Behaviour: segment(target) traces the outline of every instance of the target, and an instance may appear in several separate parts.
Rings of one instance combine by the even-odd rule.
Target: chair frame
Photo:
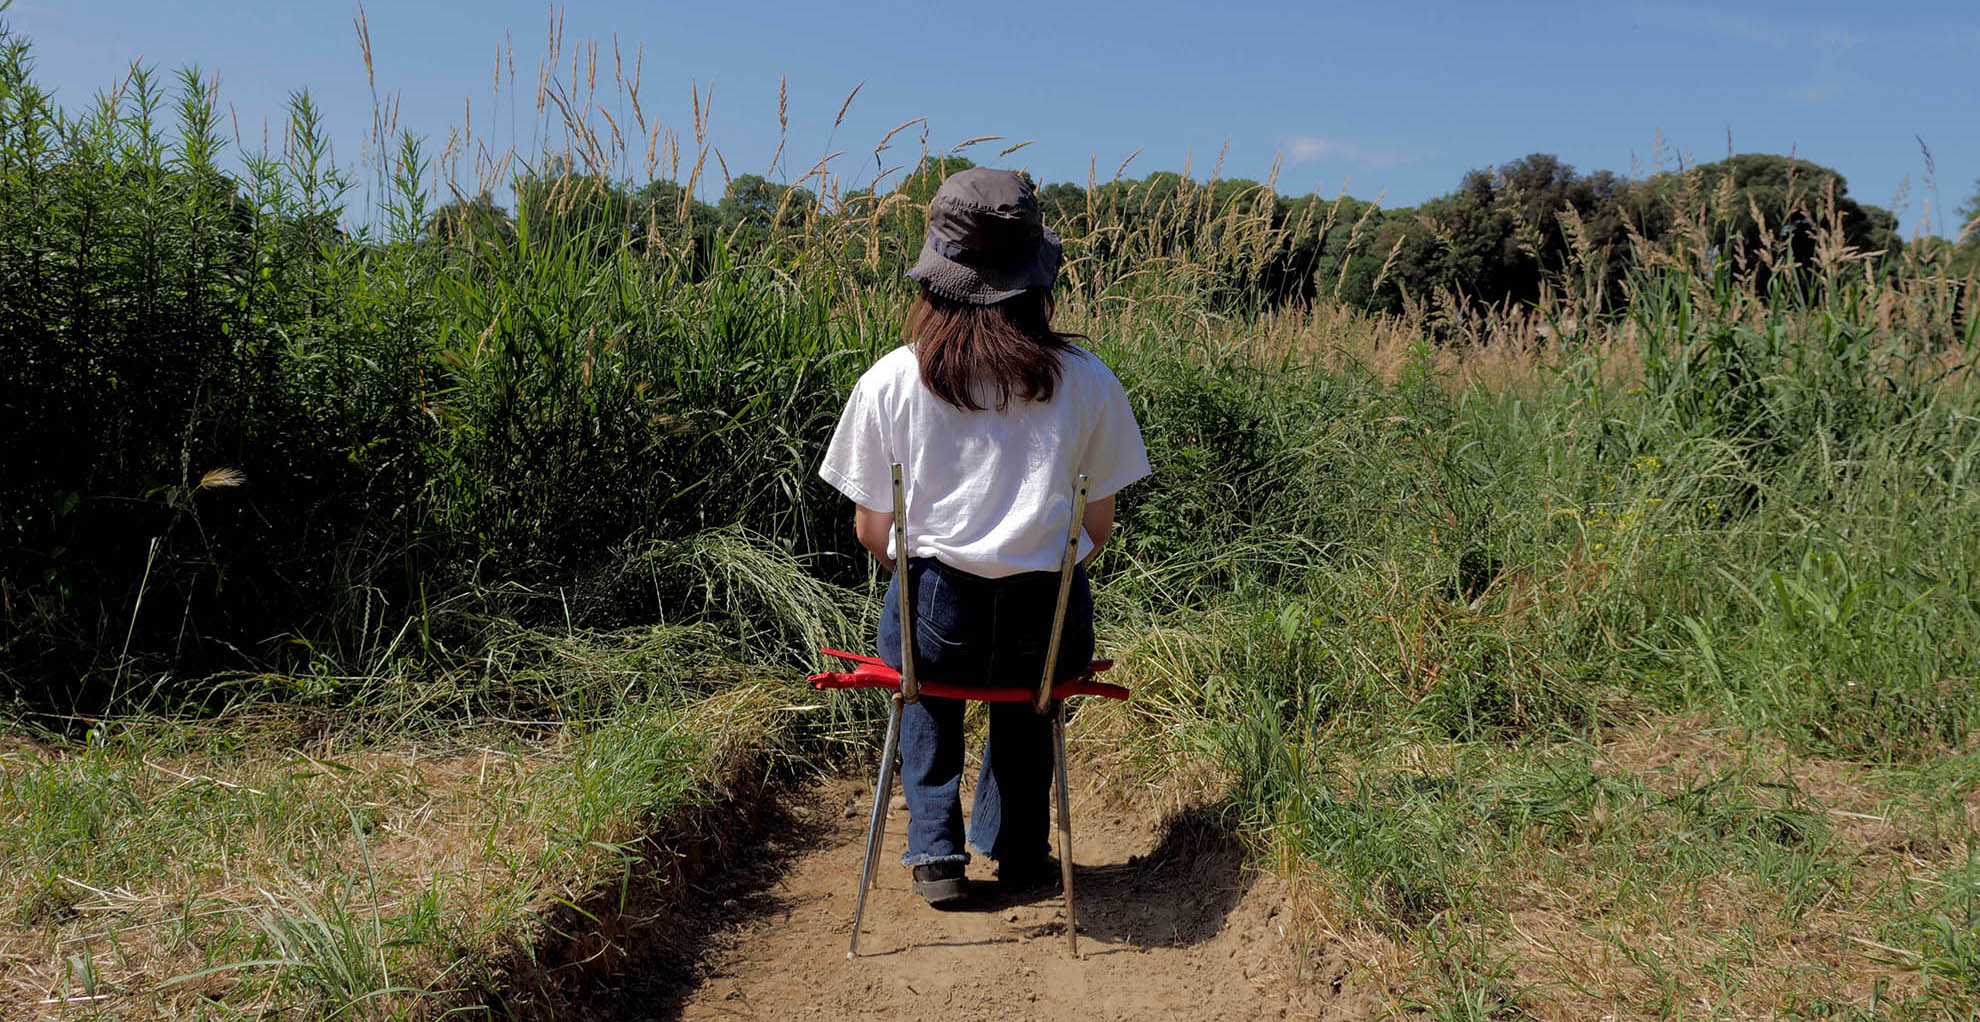
[[[1072,518],[1061,563],[1058,593],[1042,676],[1035,689],[963,687],[934,682],[923,684],[915,672],[912,587],[908,572],[907,513],[902,466],[898,462],[890,466],[894,515],[892,532],[902,637],[901,670],[895,671],[876,658],[827,649],[822,653],[858,663],[853,672],[813,674],[809,681],[819,689],[886,688],[894,692],[874,793],[847,957],[856,958],[867,893],[873,887],[898,761],[900,731],[904,708],[924,695],[992,702],[1031,702],[1038,713],[1052,715],[1055,796],[1068,952],[1078,955],[1073,869],[1071,817],[1065,736],[1066,700],[1083,694],[1125,700],[1126,688],[1094,680],[1094,675],[1111,667],[1111,661],[1093,661],[1079,677],[1055,685],[1054,676],[1068,610],[1088,496],[1089,478],[1082,473],[1075,484]]]

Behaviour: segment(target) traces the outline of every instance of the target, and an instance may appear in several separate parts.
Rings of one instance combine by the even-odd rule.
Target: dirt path
[[[1287,930],[1285,893],[1277,880],[1245,870],[1236,841],[1195,814],[1157,823],[1108,804],[1102,794],[1074,799],[1080,958],[1071,958],[1065,946],[1063,903],[1054,887],[1022,899],[999,895],[981,859],[969,867],[977,892],[965,910],[934,911],[911,893],[907,871],[894,862],[905,842],[905,811],[891,811],[880,882],[867,904],[860,960],[845,958],[869,796],[865,785],[845,781],[820,790],[816,802],[798,811],[815,837],[810,849],[794,856],[751,919],[714,935],[701,959],[699,988],[656,1008],[655,1016],[688,1019],[842,1019],[1231,1020],[1333,1018],[1359,1014],[1337,999],[1330,965],[1304,968]]]

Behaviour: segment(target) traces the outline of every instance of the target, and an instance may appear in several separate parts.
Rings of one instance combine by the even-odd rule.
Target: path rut
[[[1230,1020],[1356,1017],[1362,1014],[1341,1001],[1325,967],[1303,969],[1284,888],[1274,877],[1246,869],[1238,842],[1201,811],[1152,822],[1094,792],[1075,799],[1075,857],[1081,955],[1073,959],[1065,949],[1063,904],[1055,886],[1022,898],[1002,895],[987,879],[989,864],[979,859],[969,867],[976,891],[966,909],[938,912],[911,894],[908,872],[894,862],[905,842],[905,811],[891,811],[880,882],[867,903],[860,959],[845,958],[871,783],[838,782],[819,789],[813,802],[796,810],[810,836],[810,848],[795,854],[739,921],[714,933],[701,954],[696,986],[647,1001],[651,1013],[622,1002],[621,1016],[699,1020],[847,1019]]]

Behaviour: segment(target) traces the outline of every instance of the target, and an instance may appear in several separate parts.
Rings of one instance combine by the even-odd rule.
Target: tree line
[[[1038,190],[1048,223],[1094,265],[1116,267],[1142,259],[1192,263],[1212,278],[1202,282],[1232,305],[1256,307],[1327,299],[1376,313],[1396,313],[1441,299],[1469,306],[1531,305],[1552,289],[1570,288],[1607,309],[1624,301],[1623,282],[1647,255],[1691,243],[1756,287],[1765,287],[1785,253],[1804,266],[1821,260],[1824,241],[1875,268],[1893,264],[1907,249],[1895,213],[1852,197],[1843,174],[1811,161],[1773,154],[1747,154],[1636,179],[1601,170],[1583,174],[1551,154],[1534,154],[1464,174],[1455,190],[1412,207],[1383,208],[1355,197],[1287,196],[1247,178],[1197,182],[1168,171],[1092,184],[1046,183]],[[554,217],[577,229],[618,221],[635,235],[692,247],[706,266],[715,250],[756,252],[785,246],[795,253],[831,231],[832,219],[872,217],[875,273],[899,273],[915,258],[921,209],[945,176],[976,164],[954,156],[925,159],[891,191],[854,190],[825,203],[812,191],[747,174],[730,179],[718,201],[704,202],[673,181],[657,180],[642,186],[580,186],[561,164],[516,179],[514,214],[486,192],[449,203],[433,215],[430,232],[451,241],[515,229],[516,216]],[[1955,238],[1918,238],[1910,248],[1957,280],[1980,269],[1980,181],[1960,213]]]

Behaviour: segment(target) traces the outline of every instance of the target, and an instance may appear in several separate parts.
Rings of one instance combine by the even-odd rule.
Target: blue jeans
[[[907,562],[914,592],[916,677],[957,685],[1035,688],[1041,677],[1057,595],[1058,573],[1034,572],[998,579],[981,578],[927,558]],[[1026,703],[990,703],[990,724],[967,835],[968,846],[1000,862],[1024,863],[1044,858],[1049,852],[1049,798],[1053,761],[1050,719]],[[924,696],[904,709],[900,739],[901,777],[910,816],[907,849],[900,861],[907,866],[970,860],[964,845],[959,781],[963,766],[963,700]],[[1076,570],[1055,677],[1063,682],[1084,672],[1094,649],[1092,599],[1084,568]],[[878,629],[878,655],[889,667],[900,668],[899,577],[887,589]]]

